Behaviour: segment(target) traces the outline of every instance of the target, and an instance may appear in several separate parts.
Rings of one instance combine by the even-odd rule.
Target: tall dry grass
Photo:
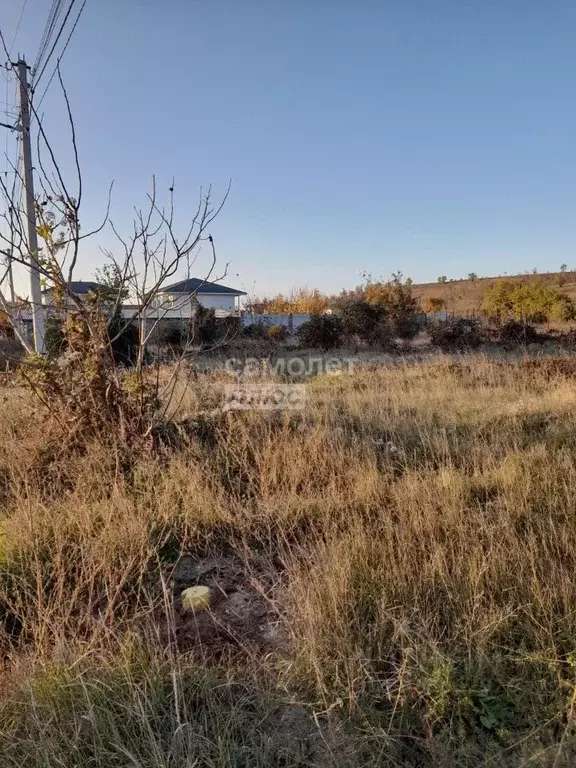
[[[0,712],[1,766],[134,766],[381,766],[572,765],[575,759],[576,639],[576,384],[569,362],[509,363],[478,357],[457,363],[441,362],[367,370],[352,375],[318,377],[308,383],[308,405],[303,412],[191,415],[207,398],[213,406],[222,380],[207,374],[185,405],[189,421],[186,442],[161,455],[129,457],[101,444],[72,455],[46,447],[41,413],[33,413],[26,393],[6,388],[0,430],[0,500],[3,508],[0,541],[0,614],[5,664],[0,680],[4,704]],[[210,657],[210,648],[180,649],[164,631],[178,600],[171,587],[171,569],[181,554],[234,556],[277,614],[276,643],[264,651]]]

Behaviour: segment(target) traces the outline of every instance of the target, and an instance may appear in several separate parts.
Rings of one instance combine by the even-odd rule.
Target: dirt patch
[[[201,652],[204,657],[220,660],[224,656],[236,655],[259,656],[286,648],[287,639],[282,630],[273,595],[273,590],[269,576],[249,567],[235,556],[203,557],[184,555],[175,565],[170,575],[173,585],[173,615],[171,620],[166,622],[166,632],[171,634],[179,649],[184,652],[194,650]],[[199,585],[209,586],[211,593],[210,609],[206,610],[183,610],[181,598],[182,589]]]

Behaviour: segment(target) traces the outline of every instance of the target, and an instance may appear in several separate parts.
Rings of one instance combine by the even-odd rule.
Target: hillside
[[[480,313],[484,295],[486,291],[499,281],[510,280],[524,283],[531,282],[543,283],[563,291],[573,300],[576,301],[576,272],[564,272],[492,277],[458,280],[442,283],[437,282],[413,285],[414,294],[422,301],[432,298],[440,298],[445,300],[447,311],[462,315]]]

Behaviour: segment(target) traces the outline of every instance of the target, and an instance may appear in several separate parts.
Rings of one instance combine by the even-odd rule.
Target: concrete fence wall
[[[285,327],[291,332],[296,332],[301,325],[310,319],[310,315],[306,313],[298,313],[284,314],[276,313],[254,314],[245,312],[242,317],[242,322],[244,326],[255,324],[260,324],[268,326],[272,326],[276,325]]]

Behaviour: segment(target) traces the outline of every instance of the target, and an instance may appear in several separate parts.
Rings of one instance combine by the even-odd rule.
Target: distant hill
[[[413,294],[422,301],[431,298],[442,298],[446,303],[446,308],[449,312],[461,315],[480,313],[485,292],[499,281],[513,281],[521,283],[529,283],[533,282],[542,283],[557,288],[565,293],[576,303],[576,272],[572,271],[563,273],[558,272],[552,273],[531,274],[490,277],[449,281],[445,283],[436,283],[414,284],[413,289]]]

